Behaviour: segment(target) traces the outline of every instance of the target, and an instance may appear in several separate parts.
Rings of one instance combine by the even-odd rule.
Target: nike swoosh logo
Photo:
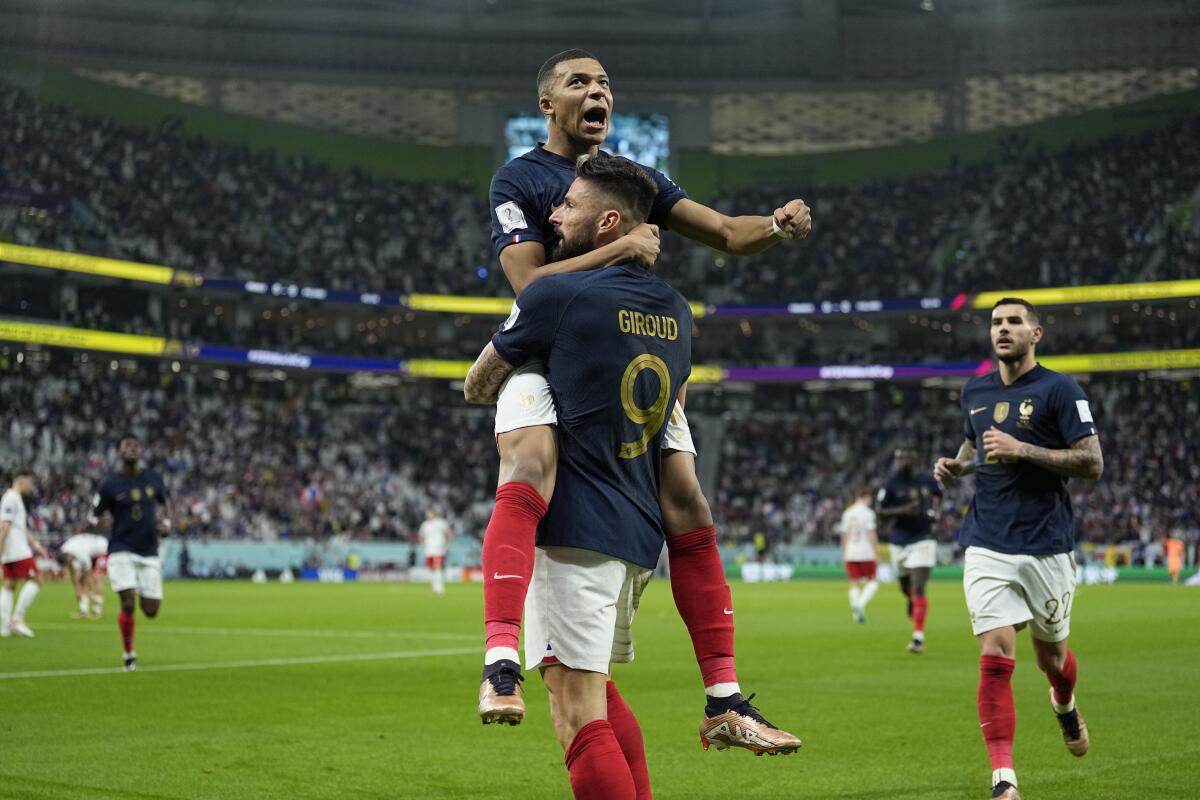
[[[983,728],[993,723],[989,722],[991,721],[987,722],[985,722],[980,724],[980,727]]]
[[[724,614],[727,615],[733,615],[733,611],[729,609],[725,608],[727,609],[724,609]]]
[[[970,413],[973,415],[981,412],[987,410],[987,406],[982,406],[984,407],[980,407],[972,409]]]
[[[523,579],[523,576],[519,575],[503,575],[497,572],[493,576],[493,580],[516,579]]]

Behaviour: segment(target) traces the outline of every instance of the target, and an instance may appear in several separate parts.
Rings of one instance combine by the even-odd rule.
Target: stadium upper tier
[[[450,184],[404,182],[355,171],[338,172],[309,159],[285,158],[184,135],[168,123],[152,130],[120,127],[111,121],[37,103],[28,93],[8,86],[1,88],[3,176],[0,198],[0,235],[18,244],[159,264],[207,276],[370,293],[509,295],[489,240],[487,202],[467,188]],[[782,245],[754,258],[730,258],[667,234],[658,270],[691,299],[708,305],[777,303],[783,298],[810,301],[943,296],[1013,287],[1056,286],[1195,277],[1200,257],[1200,226],[1190,224],[1200,175],[1200,114],[1141,135],[1115,138],[1053,154],[1030,152],[1015,138],[1003,163],[952,169],[930,176],[835,187],[801,185],[788,190],[813,206],[814,232],[807,242]],[[768,213],[786,197],[776,191],[742,191],[716,200],[719,210],[738,213]]]
[[[430,504],[443,508],[461,534],[480,536],[490,512],[496,465],[490,410],[466,406],[442,385],[425,383],[371,390],[344,379],[255,381],[248,372],[188,366],[177,372],[163,362],[124,362],[115,369],[105,360],[58,352],[21,360],[0,356],[0,457],[7,463],[34,463],[38,479],[37,517],[43,530],[72,530],[86,520],[94,485],[116,463],[115,441],[122,432],[136,430],[146,443],[148,463],[164,472],[188,535],[259,538],[409,538]],[[692,416],[702,458],[716,456],[713,506],[723,538],[737,541],[762,530],[775,541],[832,542],[833,526],[857,485],[878,485],[887,473],[891,448],[900,441],[918,444],[923,464],[958,449],[963,424],[956,389],[910,385],[858,391],[812,392],[776,391],[769,387],[725,399],[718,412],[714,396],[699,399]],[[1072,483],[1081,535],[1085,541],[1118,541],[1200,529],[1200,463],[1193,440],[1179,435],[1196,415],[1196,383],[1123,376],[1084,381],[1106,447],[1106,469],[1102,481]],[[942,537],[950,538],[972,489],[969,481],[952,492],[938,527]]]

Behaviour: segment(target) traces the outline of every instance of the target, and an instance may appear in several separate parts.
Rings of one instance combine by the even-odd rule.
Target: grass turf
[[[169,583],[161,618],[138,619],[139,672],[13,677],[17,674],[119,667],[114,596],[102,621],[72,621],[68,586],[47,586],[29,616],[37,638],[0,640],[0,798],[175,800],[179,798],[569,798],[569,787],[538,676],[528,676],[526,722],[518,728],[480,725],[474,709],[479,671],[481,587],[456,585],[438,600],[422,585],[254,585],[231,583]],[[958,584],[932,583],[927,652],[917,657],[904,652],[908,628],[898,591],[883,585],[864,626],[852,624],[841,581],[736,586],[740,681],[769,719],[801,736],[806,744],[797,756],[755,758],[745,751],[701,752],[696,728],[703,700],[689,643],[664,582],[649,587],[635,627],[639,661],[616,667],[615,679],[643,725],[655,798],[802,798],[825,800],[985,798],[990,774],[975,712],[976,654]],[[1197,797],[1190,768],[1200,754],[1200,717],[1193,693],[1200,652],[1200,592],[1161,585],[1082,587],[1073,612],[1073,645],[1080,659],[1079,703],[1092,731],[1092,750],[1078,761],[1063,748],[1027,638],[1023,634],[1014,682],[1018,717],[1016,762],[1025,799],[1088,800]]]

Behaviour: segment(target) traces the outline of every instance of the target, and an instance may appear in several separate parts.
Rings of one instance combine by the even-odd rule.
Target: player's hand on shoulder
[[[942,483],[948,483],[956,480],[962,475],[963,469],[963,465],[955,458],[947,457],[943,457],[938,459],[934,466],[933,472],[935,479]]]
[[[794,199],[774,211],[773,215],[776,225],[785,233],[785,238],[792,239],[803,239],[811,232],[812,222],[810,209],[802,199]]]
[[[634,261],[646,268],[653,267],[658,257],[661,243],[659,229],[657,225],[642,223],[631,230],[623,239],[627,249],[627,256],[626,261]]]

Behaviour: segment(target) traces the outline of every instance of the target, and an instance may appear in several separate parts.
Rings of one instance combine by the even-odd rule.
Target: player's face
[[[139,440],[132,438],[128,438],[121,441],[119,445],[119,454],[122,460],[126,462],[135,462],[139,460],[141,456],[141,444]]]
[[[593,59],[575,59],[558,63],[553,83],[546,96],[541,99],[541,109],[549,118],[549,124],[557,127],[570,139],[598,146],[607,138],[613,103],[608,77],[599,62]]]
[[[895,467],[899,472],[906,473],[911,471],[914,462],[913,455],[910,451],[899,449],[894,452],[893,458]]]
[[[992,313],[990,335],[996,357],[1001,361],[1008,363],[1020,362],[1042,338],[1043,330],[1040,324],[1032,323],[1024,306],[1017,304],[996,306]]]
[[[595,248],[594,244],[599,225],[595,199],[591,187],[584,181],[577,179],[569,187],[562,204],[552,214],[549,220],[561,238],[551,257],[551,261],[559,261],[589,252]]]

